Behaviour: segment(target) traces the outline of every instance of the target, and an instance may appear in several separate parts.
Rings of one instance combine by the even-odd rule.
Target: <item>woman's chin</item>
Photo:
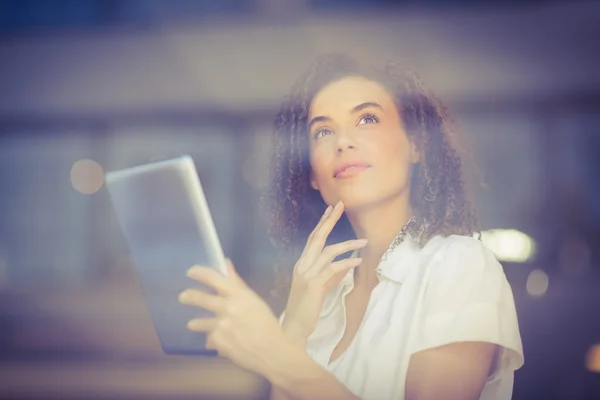
[[[358,212],[365,210],[376,205],[378,203],[372,200],[374,199],[369,199],[353,196],[343,196],[339,198],[343,203],[345,212],[349,213]]]
[[[389,195],[378,193],[380,195],[375,195],[372,190],[370,193],[360,193],[360,196],[355,193],[351,195],[343,195],[341,192],[339,198],[343,203],[345,212],[352,214],[353,213],[357,213],[375,210],[380,208],[397,207],[405,202],[404,196],[391,194]]]

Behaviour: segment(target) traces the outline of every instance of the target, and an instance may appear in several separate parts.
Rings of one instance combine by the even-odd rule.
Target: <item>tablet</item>
[[[226,263],[222,249],[194,163],[190,156],[180,157],[107,173],[105,177],[106,186],[119,224],[129,247],[132,260],[162,349],[167,354],[216,355],[214,351],[205,348],[205,334],[189,331],[186,326],[189,319],[211,317],[212,313],[206,310],[181,304],[178,300],[179,293],[188,288],[198,288],[213,292],[185,275],[187,270],[194,265],[209,266],[226,275]]]

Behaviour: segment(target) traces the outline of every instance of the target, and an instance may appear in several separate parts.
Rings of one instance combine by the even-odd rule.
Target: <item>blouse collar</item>
[[[377,269],[380,282],[384,278],[401,284],[405,279],[408,272],[413,266],[418,265],[419,247],[417,241],[408,233],[403,242],[389,252],[380,262]],[[354,268],[346,273],[339,285],[339,286],[352,288],[354,285]],[[350,257],[356,257],[357,254],[356,250]]]

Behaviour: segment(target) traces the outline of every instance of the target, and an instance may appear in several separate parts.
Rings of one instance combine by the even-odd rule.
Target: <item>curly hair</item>
[[[478,230],[474,208],[467,198],[461,158],[452,143],[454,125],[445,108],[437,98],[427,90],[416,75],[395,62],[389,63],[380,68],[363,65],[346,55],[333,54],[319,57],[293,86],[291,94],[284,101],[275,121],[272,142],[271,176],[263,197],[263,203],[270,217],[269,236],[281,255],[286,254],[293,259],[300,254],[302,247],[327,206],[317,191],[311,188],[309,178],[310,170],[307,120],[312,99],[325,85],[348,76],[359,76],[379,83],[392,95],[409,139],[416,145],[420,155],[420,161],[412,170],[410,200],[418,222],[419,242],[422,247],[434,235],[472,235]],[[329,242],[338,242],[352,238],[354,234],[344,214],[329,237]],[[276,268],[278,290],[288,286],[292,266],[289,258]]]

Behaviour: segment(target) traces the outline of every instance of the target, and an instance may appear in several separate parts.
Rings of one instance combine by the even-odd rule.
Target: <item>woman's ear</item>
[[[410,157],[411,163],[415,164],[420,162],[420,152],[418,148],[418,147],[414,141],[411,141],[410,144]]]

